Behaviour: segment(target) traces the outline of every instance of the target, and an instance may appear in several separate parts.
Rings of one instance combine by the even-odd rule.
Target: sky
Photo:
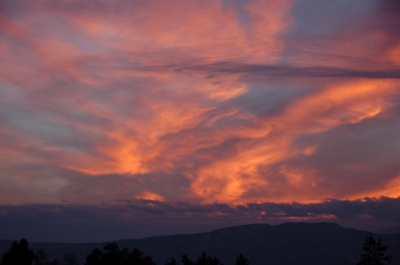
[[[201,232],[227,226],[255,223],[310,222],[335,222],[347,227],[375,230],[400,224],[400,0],[342,0],[332,1],[308,0],[206,0],[202,1],[164,0],[64,0],[3,0],[0,6],[0,239],[16,239],[24,237],[31,241],[72,242],[90,242],[171,234]]]

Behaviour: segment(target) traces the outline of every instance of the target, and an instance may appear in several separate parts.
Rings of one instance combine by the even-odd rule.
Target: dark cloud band
[[[274,224],[291,221],[329,221],[364,229],[376,229],[386,226],[400,224],[400,198],[379,197],[381,198],[366,198],[355,200],[343,200],[329,199],[316,203],[252,203],[241,205],[233,205],[222,203],[202,205],[179,202],[173,203],[147,200],[119,201],[112,205],[105,204],[97,205],[38,204],[16,205],[0,205],[0,238],[15,239],[21,237],[26,237],[33,241],[86,242],[92,241],[113,240],[121,238],[137,238],[165,234],[201,232],[226,226],[264,222]],[[370,227],[360,227],[360,223],[367,223]]]

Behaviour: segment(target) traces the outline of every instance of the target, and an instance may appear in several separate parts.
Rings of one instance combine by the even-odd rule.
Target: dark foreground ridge
[[[251,265],[263,265],[267,264],[278,265],[315,265],[319,264],[330,265],[354,265],[359,262],[362,251],[362,245],[369,232],[344,228],[334,223],[286,223],[279,225],[257,224],[232,227],[220,229],[207,233],[184,235],[161,236],[135,240],[119,240],[115,241],[120,248],[139,249],[152,258],[158,265],[162,265],[174,258],[179,261],[183,255],[187,255],[189,259],[194,260],[203,252],[219,258],[224,265],[235,264],[235,260],[239,253],[243,254]],[[81,265],[85,263],[86,256],[95,248],[102,248],[108,242],[100,243],[69,244],[63,243],[30,243],[29,247],[35,251],[41,248],[46,250],[52,258],[62,259],[65,253],[74,253]],[[382,238],[384,244],[389,246],[388,251],[393,256],[392,265],[400,265],[400,233],[373,235],[377,239]],[[12,241],[8,240],[0,240],[0,256],[10,248]]]

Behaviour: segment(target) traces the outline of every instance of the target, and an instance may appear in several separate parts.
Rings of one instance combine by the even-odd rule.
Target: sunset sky
[[[179,233],[195,233],[225,226],[263,222],[274,224],[291,221],[326,221],[363,229],[377,229],[400,225],[400,1],[396,0],[267,0],[203,0],[199,1],[177,0],[63,0],[0,0],[0,239],[17,239],[23,236],[32,241],[86,242]]]

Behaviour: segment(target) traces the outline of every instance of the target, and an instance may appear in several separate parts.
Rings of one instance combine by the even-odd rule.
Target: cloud
[[[165,2],[161,1],[68,1],[64,2],[21,0],[1,3],[0,24],[0,145],[0,201],[9,204],[40,203],[109,203],[117,200],[152,199],[210,204],[216,202],[242,204],[267,201],[308,203],[317,198],[353,199],[368,196],[399,196],[398,135],[399,84],[398,38],[393,33],[396,29],[396,5],[369,0],[362,9],[355,2],[339,1],[316,10],[317,1],[249,1],[227,2],[203,1],[195,5],[182,1]],[[320,24],[320,13],[327,18]]]
[[[307,222],[332,221],[347,226],[353,226],[364,229],[374,229],[400,223],[399,211],[400,199],[384,197],[378,198],[367,198],[357,200],[341,200],[331,199],[321,202],[305,204],[299,203],[251,203],[237,206],[221,203],[217,203],[202,205],[178,202],[177,203],[147,200],[120,201],[113,205],[34,204],[9,206],[5,205],[0,206],[0,224],[2,228],[0,238],[16,239],[22,236],[27,238],[31,241],[88,242],[114,240],[125,238],[139,238],[163,234],[203,232],[222,227],[242,224],[259,223],[267,223],[276,224],[289,221],[303,221]]]
[[[346,66],[350,69],[392,67],[398,67],[399,60],[397,49],[400,41],[396,33],[399,29],[398,16],[399,10],[397,1],[365,1],[361,7],[358,2],[336,1],[327,5],[322,5],[317,1],[309,0],[307,1],[296,1],[292,10],[292,14],[296,19],[296,23],[292,31],[288,34],[285,42],[287,46],[285,59],[288,63],[305,66],[322,66],[341,67]]]

